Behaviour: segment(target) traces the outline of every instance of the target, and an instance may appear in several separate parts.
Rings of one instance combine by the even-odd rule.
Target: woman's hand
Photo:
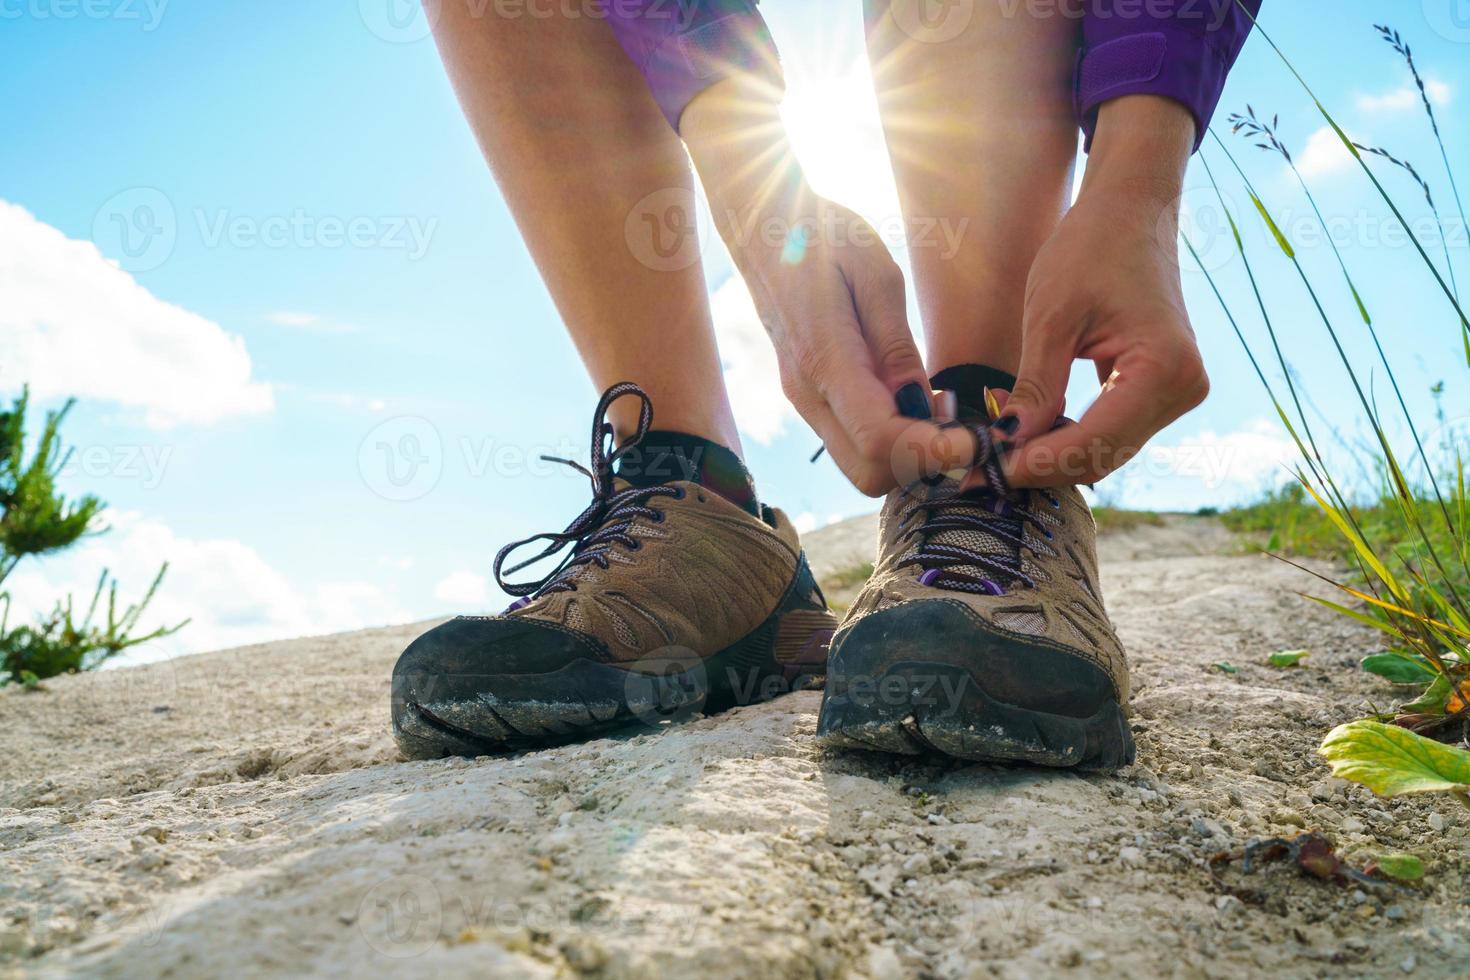
[[[821,437],[832,458],[860,491],[875,496],[922,476],[967,465],[975,450],[972,436],[914,420],[931,416],[928,377],[907,321],[903,275],[874,228],[855,213],[812,193],[787,145],[775,104],[760,92],[741,91],[738,81],[725,81],[700,94],[685,111],[680,128],[698,168],[718,228],[752,294],[760,317],[776,347],[783,390],[799,413]]]
[[[1129,96],[1104,104],[1079,199],[1035,259],[1028,282],[1023,321],[1023,351],[1017,383],[996,426],[1000,438],[1014,445],[1005,465],[1013,486],[1038,486],[1094,483],[1136,455],[1154,434],[1204,401],[1209,384],[1182,298],[1177,251],[1177,222],[1183,172],[1194,143],[1194,123],[1188,111],[1174,102],[1154,96]],[[1062,409],[1071,365],[1077,357],[1093,361],[1104,390],[1076,424],[1051,430]]]

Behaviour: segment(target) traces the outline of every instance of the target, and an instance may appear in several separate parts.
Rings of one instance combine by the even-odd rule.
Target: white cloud
[[[1264,419],[1255,419],[1238,430],[1222,434],[1207,430],[1169,445],[1151,445],[1144,450],[1142,456],[1129,464],[1129,471],[1145,470],[1153,476],[1175,477],[1197,482],[1212,490],[1228,484],[1255,484],[1271,476],[1285,476],[1288,468],[1298,460],[1298,452],[1294,443],[1277,424]]]
[[[818,526],[817,518],[810,512],[803,512],[792,518],[792,525],[799,534],[806,534],[815,530]]]
[[[64,554],[42,560],[28,559],[6,580],[5,587],[15,598],[10,623],[28,622],[35,614],[49,611],[57,600],[71,593],[79,615],[93,594],[99,573],[105,568],[119,581],[119,603],[127,604],[140,598],[164,561],[170,566],[140,625],[142,632],[190,619],[181,632],[128,653],[130,663],[245,644],[411,621],[415,616],[382,588],[367,581],[336,581],[308,585],[290,580],[247,544],[233,539],[190,539],[175,534],[166,524],[133,512],[108,511],[103,518],[111,528],[107,533],[89,538]]]
[[[464,570],[458,570],[451,573],[436,584],[433,593],[436,599],[460,606],[479,606],[489,600],[489,583],[485,576]]]
[[[1372,112],[1377,111],[1392,111],[1412,109],[1420,105],[1421,99],[1417,88],[1407,85],[1397,89],[1381,93],[1358,95],[1357,105],[1360,110]],[[1449,84],[1436,79],[1426,79],[1426,90],[1432,104],[1442,107],[1448,106],[1452,100],[1453,90]]]
[[[1323,126],[1311,135],[1297,158],[1298,169],[1307,177],[1321,177],[1344,169],[1352,163],[1352,156],[1332,128]]]
[[[156,298],[89,242],[72,240],[17,206],[0,199],[0,387],[13,390],[28,381],[39,398],[74,395],[143,410],[145,424],[158,429],[184,422],[207,424],[225,417],[271,411],[274,402],[270,386],[252,379],[251,360],[242,339],[201,316]]]
[[[766,446],[785,432],[787,420],[797,417],[781,389],[776,355],[758,315],[752,298],[742,279],[735,274],[711,295],[711,309],[727,387],[740,434]]]

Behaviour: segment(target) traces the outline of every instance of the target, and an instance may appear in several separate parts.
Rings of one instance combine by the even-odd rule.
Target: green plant
[[[1367,460],[1382,486],[1367,502],[1348,493],[1323,452],[1305,412],[1300,384],[1283,353],[1237,223],[1206,160],[1206,168],[1230,227],[1287,392],[1286,403],[1277,394],[1229,302],[1187,238],[1186,245],[1204,274],[1301,457],[1297,491],[1278,494],[1235,523],[1271,532],[1270,549],[1302,544],[1347,555],[1357,568],[1358,580],[1352,583],[1319,576],[1363,605],[1356,607],[1313,595],[1311,599],[1390,636],[1392,649],[1363,665],[1398,682],[1424,685],[1418,697],[1393,711],[1336,728],[1323,742],[1322,752],[1337,773],[1384,795],[1444,791],[1470,806],[1470,752],[1443,742],[1463,741],[1470,732],[1470,541],[1465,534],[1470,511],[1463,454],[1451,444],[1445,460],[1427,454],[1378,333],[1341,254],[1333,251],[1412,437],[1423,477],[1412,477],[1397,455],[1378,406],[1347,353],[1338,330],[1292,244],[1222,139],[1214,142],[1242,180],[1258,218],[1297,275],[1320,320],[1373,437]],[[1362,154],[1383,156],[1411,172],[1432,203],[1428,182],[1401,161],[1352,141],[1268,33],[1261,32],[1397,219],[1457,316],[1466,358],[1470,364],[1470,323],[1461,307],[1450,255],[1442,274]],[[1319,221],[1322,217],[1310,188],[1277,134],[1277,118],[1268,123],[1249,106],[1245,115],[1232,116],[1234,127],[1285,159]],[[1406,43],[1388,27],[1377,30],[1404,56],[1423,94],[1425,89]],[[1438,126],[1426,95],[1424,102],[1443,156]],[[1308,496],[1316,507],[1313,517],[1304,516]]]
[[[11,679],[32,686],[39,680],[61,674],[94,669],[126,649],[170,635],[187,624],[187,620],[171,627],[160,627],[143,635],[132,635],[142,614],[151,601],[168,568],[164,562],[142,600],[118,610],[117,583],[104,569],[84,616],[77,620],[71,595],[58,602],[51,612],[32,625],[7,629],[8,607],[0,617],[0,663]],[[96,620],[100,608],[106,619]],[[104,592],[106,596],[105,609],[101,609]]]
[[[60,552],[90,533],[103,504],[91,494],[71,502],[56,489],[56,479],[71,454],[62,447],[59,429],[74,402],[48,413],[30,460],[25,455],[25,420],[30,394],[25,388],[9,409],[0,412],[0,584],[7,578],[23,558]],[[134,636],[140,618],[153,598],[168,566],[165,562],[142,599],[119,610],[116,581],[104,570],[84,615],[78,620],[71,596],[57,602],[50,613],[39,617],[33,625],[9,626],[11,600],[8,593],[0,592],[0,684],[20,683],[33,690],[41,680],[64,673],[91,670],[126,649],[175,633],[188,621]]]
[[[29,390],[25,388],[9,410],[0,411],[0,585],[24,557],[52,553],[70,546],[84,535],[103,505],[92,495],[71,503],[55,489],[55,479],[71,455],[61,447],[59,428],[74,403],[69,400],[60,410],[48,412],[32,458],[26,462],[24,421],[29,399]]]

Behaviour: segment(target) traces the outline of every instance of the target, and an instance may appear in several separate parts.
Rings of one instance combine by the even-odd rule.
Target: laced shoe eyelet
[[[634,538],[632,544],[628,546],[628,551],[637,551],[642,549],[642,540]]]
[[[687,491],[682,487],[674,487],[674,499],[679,500],[683,500],[687,495]]]
[[[665,522],[665,513],[660,510],[654,510],[653,513],[652,520],[654,523],[661,524]]]

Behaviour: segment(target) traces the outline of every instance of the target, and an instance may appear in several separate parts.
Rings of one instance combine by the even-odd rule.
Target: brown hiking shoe
[[[404,651],[393,672],[392,722],[402,752],[414,758],[478,754],[589,738],[634,721],[656,724],[699,711],[709,712],[782,694],[822,676],[828,639],[837,624],[808,568],[794,528],[781,512],[765,506],[760,519],[701,484],[681,479],[638,488],[613,475],[613,464],[636,445],[651,425],[651,407],[641,388],[626,382],[604,392],[598,407],[592,455],[593,502],[564,532],[537,536],[502,550],[494,567],[505,591],[524,596],[499,616],[460,616],[421,635]],[[550,544],[533,562],[571,545],[572,552],[551,574],[537,582],[509,585],[500,579],[502,563],[514,548],[540,539]],[[613,453],[603,446],[612,429],[604,420],[609,404],[628,394],[644,402],[637,436]]]
[[[989,466],[991,486],[957,493],[953,483],[891,492],[881,513],[878,554],[873,575],[850,609],[832,642],[818,734],[828,745],[912,754],[930,750],[969,760],[1020,761],[1058,767],[1113,768],[1133,762],[1135,751],[1124,708],[1129,695],[1125,654],[1104,609],[1098,584],[1095,521],[1077,489],[1006,491],[998,467]]]

